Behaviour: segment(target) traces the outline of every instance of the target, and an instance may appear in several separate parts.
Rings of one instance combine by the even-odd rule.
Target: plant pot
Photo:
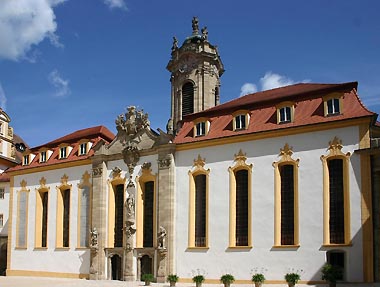
[[[176,284],[176,282],[174,281],[170,281],[170,287],[174,287]]]
[[[294,287],[295,285],[295,283],[288,282],[288,286],[290,287]]]
[[[196,287],[202,287],[202,282],[196,282]]]
[[[231,283],[230,282],[226,282],[222,284],[224,284],[224,287],[230,287]]]
[[[151,282],[149,281],[145,281],[145,286],[150,286]]]
[[[336,287],[336,282],[329,282],[329,287]]]
[[[254,282],[255,286],[256,287],[261,287],[263,283],[261,282]]]

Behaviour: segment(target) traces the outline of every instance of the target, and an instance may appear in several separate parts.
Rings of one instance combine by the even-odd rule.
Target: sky
[[[226,71],[221,78],[221,102],[225,102],[245,94],[301,82],[324,83],[338,83],[358,81],[358,93],[366,108],[380,114],[380,0],[291,0],[287,1],[279,0],[256,1],[248,0],[194,0],[190,1],[162,0],[0,0],[0,106],[10,117],[14,132],[23,138],[30,147],[39,146],[77,130],[102,125],[116,133],[115,120],[118,115],[125,113],[128,106],[134,105],[148,113],[152,129],[164,129],[170,116],[170,73],[165,69],[170,58],[173,35],[182,43],[192,32],[191,20],[194,16],[198,16],[200,28],[207,25],[210,43],[217,46]]]

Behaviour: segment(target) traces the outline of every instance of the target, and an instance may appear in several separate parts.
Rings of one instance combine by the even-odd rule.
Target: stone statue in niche
[[[166,244],[165,243],[167,234],[166,229],[162,226],[160,226],[157,238],[158,246],[159,249],[164,249],[166,248]]]
[[[95,226],[94,228],[93,226],[92,230],[90,230],[91,239],[90,246],[92,248],[97,248],[98,246],[98,232]]]

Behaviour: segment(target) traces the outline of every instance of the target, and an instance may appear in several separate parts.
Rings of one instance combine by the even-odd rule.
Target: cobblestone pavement
[[[144,286],[144,282],[125,282],[121,281],[99,280],[71,279],[30,277],[19,277],[13,276],[11,277],[0,277],[0,287],[120,287],[135,287]],[[337,287],[380,287],[380,283],[366,284],[356,283],[358,284],[337,284]],[[297,284],[296,287],[329,287],[325,284],[311,285]],[[169,283],[152,283],[152,287],[169,287]],[[232,284],[231,287],[254,287],[254,284]],[[288,287],[284,284],[264,284],[263,287]],[[177,287],[194,287],[194,284],[177,283]],[[222,287],[222,284],[203,284],[202,287]]]

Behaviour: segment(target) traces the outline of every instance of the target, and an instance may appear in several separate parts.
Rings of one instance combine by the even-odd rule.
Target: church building
[[[331,84],[303,83],[250,94],[221,104],[220,79],[225,70],[217,47],[209,42],[207,28],[199,29],[198,19],[193,17],[192,34],[180,44],[174,37],[168,69],[171,83],[171,117],[165,130],[151,130],[148,114],[130,105],[125,113],[115,117],[116,135],[103,126],[92,127],[74,132],[40,146],[26,149],[22,154],[22,162],[6,171],[9,178],[9,202],[7,276],[39,276],[136,281],[144,274],[152,273],[158,282],[165,282],[168,274],[177,274],[182,282],[190,283],[195,275],[204,275],[207,283],[220,283],[221,274],[233,274],[237,283],[249,283],[253,274],[259,272],[265,275],[267,284],[284,284],[284,274],[292,272],[300,273],[301,283],[322,284],[321,271],[326,261],[343,269],[340,281],[354,283],[380,281],[380,199],[380,151],[379,147],[380,127],[377,116],[363,105],[357,93],[358,82]]]

